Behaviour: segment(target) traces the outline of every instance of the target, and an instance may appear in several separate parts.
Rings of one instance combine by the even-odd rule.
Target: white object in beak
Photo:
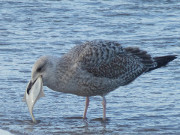
[[[38,77],[36,81],[32,84],[32,83],[30,80],[27,87],[25,93],[23,101],[25,101],[26,102],[31,116],[34,123],[36,123],[36,121],[33,115],[33,109],[34,105],[38,99],[45,96],[43,90],[43,84],[42,77]]]

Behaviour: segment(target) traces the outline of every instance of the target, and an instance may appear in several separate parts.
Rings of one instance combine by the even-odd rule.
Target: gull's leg
[[[103,100],[102,102],[103,108],[103,121],[107,120],[106,119],[106,100],[104,96],[102,96]]]
[[[87,110],[89,105],[89,97],[86,97],[86,101],[85,108],[84,112],[83,119],[86,119]]]

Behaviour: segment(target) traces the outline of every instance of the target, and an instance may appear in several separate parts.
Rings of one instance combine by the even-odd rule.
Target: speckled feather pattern
[[[156,62],[154,62],[153,58],[145,51],[143,51],[138,48],[133,48],[131,47],[127,48],[123,48],[118,42],[108,41],[99,41],[95,40],[97,41],[85,42],[84,44],[78,45],[71,49],[71,50],[58,60],[58,64],[56,66],[56,72],[55,74],[57,79],[56,84],[56,88],[51,88],[58,91],[70,93],[82,96],[92,96],[99,95],[103,96],[119,87],[120,86],[127,85],[135,79],[140,75],[145,72],[150,68],[156,66]]]

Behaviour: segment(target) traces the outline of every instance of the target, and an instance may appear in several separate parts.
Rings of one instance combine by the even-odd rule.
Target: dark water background
[[[32,65],[39,56],[46,55],[56,55],[60,56],[66,52],[75,45],[88,40],[101,39],[105,39],[118,41],[124,46],[136,46],[148,51],[152,56],[157,56],[173,54],[180,55],[180,0],[116,0],[112,1],[108,0],[58,0],[0,0],[0,128],[11,132],[18,135],[25,134],[29,135],[72,134],[163,134],[180,134],[180,62],[179,58],[169,64],[166,68],[162,68],[141,76],[131,84],[120,88],[106,96],[107,100],[107,113],[108,121],[104,123],[101,120],[102,114],[101,97],[90,97],[90,104],[86,121],[80,118],[83,113],[85,102],[85,98],[69,94],[58,93],[44,87],[46,97],[39,100],[34,109],[35,118],[38,120],[38,124],[33,124],[26,105],[22,100],[27,83],[30,78]]]

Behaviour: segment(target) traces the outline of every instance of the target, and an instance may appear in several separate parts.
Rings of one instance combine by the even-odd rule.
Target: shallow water
[[[19,135],[24,134],[30,135],[51,134],[57,135],[62,134],[137,134],[180,134],[180,63],[179,58],[170,63],[166,68],[162,68],[141,76],[130,85],[120,88],[106,96],[107,102],[107,115],[108,119],[105,123],[101,121],[102,114],[101,97],[91,97],[87,120],[82,119],[85,102],[85,98],[69,94],[58,93],[44,87],[46,96],[37,102],[34,109],[35,118],[38,120],[38,124],[33,124],[26,105],[22,100],[27,83],[30,78],[32,66],[36,59],[42,55],[56,55],[60,56],[66,52],[76,44],[81,43],[87,40],[102,39],[115,40],[119,42],[124,46],[137,46],[147,51],[154,56],[173,54],[180,55],[180,0],[159,0],[155,1],[145,0],[127,0],[103,1],[89,0],[85,1],[79,0],[64,0],[60,1],[56,0],[32,0],[28,1],[22,0],[0,0],[0,66],[0,88],[1,92],[0,97],[0,128]]]

